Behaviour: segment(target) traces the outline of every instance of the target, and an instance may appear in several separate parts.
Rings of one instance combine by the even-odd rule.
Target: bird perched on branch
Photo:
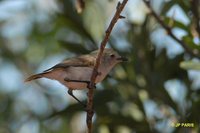
[[[84,89],[88,87],[95,64],[98,52],[98,50],[95,50],[89,54],[83,55],[77,57],[69,58],[58,64],[38,74],[33,75],[27,78],[25,81],[26,82],[41,78],[46,78],[56,80],[68,88],[68,93],[80,103],[82,102],[74,96],[72,92],[73,90],[78,89]],[[97,71],[98,73],[97,77],[95,81],[95,84],[101,82],[115,65],[121,62],[126,61],[127,61],[127,58],[120,56],[117,52],[112,49],[108,48],[105,48],[103,53],[102,55],[101,62],[99,66]]]

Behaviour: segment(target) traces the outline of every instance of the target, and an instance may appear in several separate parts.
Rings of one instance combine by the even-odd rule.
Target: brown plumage
[[[40,73],[38,74],[32,75],[26,79],[25,78],[25,82],[26,82],[40,78],[42,78],[44,74],[48,73],[46,72],[42,72],[44,73]]]

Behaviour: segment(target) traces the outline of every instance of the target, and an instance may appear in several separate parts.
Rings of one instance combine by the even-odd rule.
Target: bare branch
[[[118,2],[118,3],[115,14],[110,23],[105,33],[106,34],[104,38],[101,43],[100,48],[100,49],[97,56],[96,61],[91,78],[91,81],[88,87],[89,90],[88,94],[87,111],[87,119],[88,133],[92,133],[92,118],[94,113],[93,110],[93,100],[95,84],[95,81],[98,74],[98,67],[99,67],[103,52],[107,43],[112,30],[114,26],[119,19],[124,18],[124,17],[120,15],[126,4],[128,0],[123,0],[123,2],[122,3]]]
[[[78,13],[82,13],[83,9],[84,11],[85,5],[85,1],[83,0],[76,0],[76,9]]]
[[[197,53],[191,50],[185,42],[177,38],[172,31],[171,27],[170,27],[164,23],[164,22],[155,12],[152,8],[150,4],[150,0],[143,0],[143,1],[145,4],[149,9],[151,14],[158,22],[166,31],[168,34],[170,36],[184,48],[187,53],[194,57],[199,58],[200,58],[200,57],[199,53]]]
[[[195,28],[198,34],[198,37],[200,37],[200,18],[199,14],[198,9],[200,3],[199,0],[192,0],[190,1],[191,5],[191,10],[193,14],[193,18],[195,23]]]

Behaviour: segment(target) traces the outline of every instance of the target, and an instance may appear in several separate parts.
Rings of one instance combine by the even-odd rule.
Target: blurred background
[[[79,3],[75,0],[0,0],[0,133],[85,133],[87,130],[86,121],[86,113],[82,107],[73,99],[67,93],[67,89],[54,80],[42,79],[28,83],[24,83],[24,79],[30,75],[45,70],[66,58],[88,53],[98,48],[103,37],[105,31],[116,9],[117,0],[85,0],[85,5]],[[173,40],[149,12],[142,0],[129,0],[122,14],[127,19],[119,20],[113,30],[107,47],[111,47],[117,51],[122,55],[128,57],[131,61],[118,65],[102,83],[97,85],[94,103],[95,112],[94,121],[94,133],[200,133],[200,118],[199,114],[200,108],[200,67],[199,58],[187,54],[180,44]],[[200,47],[200,37],[199,24],[200,4],[199,0],[155,0],[150,3],[153,9],[164,22],[170,27],[177,38],[184,41],[190,49],[192,51],[199,53]],[[75,91],[74,94],[85,103],[87,98],[86,91]],[[186,128],[176,125],[179,123],[194,123],[194,128]]]

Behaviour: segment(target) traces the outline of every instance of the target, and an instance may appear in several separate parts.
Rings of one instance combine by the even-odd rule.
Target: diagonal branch
[[[122,3],[118,2],[117,8],[115,14],[110,23],[105,33],[105,36],[101,43],[100,48],[100,49],[97,56],[96,61],[91,78],[91,81],[88,87],[89,90],[88,94],[87,111],[87,119],[88,133],[91,133],[92,131],[92,118],[94,113],[93,110],[93,100],[95,84],[95,81],[98,74],[98,67],[99,67],[103,52],[107,43],[112,30],[114,26],[118,20],[124,18],[124,17],[120,15],[126,4],[128,0],[123,0],[123,2]]]
[[[85,1],[83,0],[76,0],[76,7],[77,13],[82,13],[83,9],[84,11],[85,5]]]
[[[162,19],[158,16],[152,8],[150,4],[150,0],[143,0],[143,1],[150,11],[151,15],[156,19],[161,26],[165,29],[169,36],[171,36],[171,38],[172,38],[177,42],[184,48],[187,53],[194,57],[199,58],[200,58],[200,56],[198,52],[195,52],[189,48],[187,44],[183,41],[177,38],[174,33],[173,33],[171,28],[167,25],[166,25]]]
[[[199,14],[198,9],[200,2],[199,0],[192,0],[190,1],[191,5],[191,10],[193,14],[193,18],[195,23],[195,28],[197,32],[199,38],[200,36],[200,18]]]

